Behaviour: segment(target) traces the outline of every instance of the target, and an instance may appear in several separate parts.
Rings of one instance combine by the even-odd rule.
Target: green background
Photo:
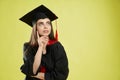
[[[0,80],[24,80],[25,76],[21,73],[19,68],[23,63],[22,59],[23,55],[23,43],[29,40],[31,32],[31,28],[26,24],[20,21],[18,19],[31,10],[40,5],[43,4],[53,11],[59,18],[57,21],[58,25],[59,37],[59,39],[64,46],[69,60],[69,67],[70,71],[69,76],[67,80],[120,80],[120,0],[0,0]],[[53,22],[54,29],[55,31],[55,22]]]

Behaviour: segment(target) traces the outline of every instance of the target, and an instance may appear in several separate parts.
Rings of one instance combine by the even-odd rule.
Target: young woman
[[[49,9],[42,5],[27,14],[21,18],[19,19],[21,20],[31,26],[32,26],[32,31],[30,41],[25,43],[24,46],[24,58],[23,56],[24,63],[21,67],[21,70],[26,76],[25,80],[66,80],[68,76],[69,71],[68,64],[68,60],[64,48],[60,42],[54,36],[53,29],[51,21],[57,19],[57,16],[50,11]]]

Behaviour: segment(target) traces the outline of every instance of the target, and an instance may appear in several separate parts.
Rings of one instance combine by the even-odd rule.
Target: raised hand
[[[49,39],[48,36],[41,36],[40,38],[38,31],[37,33],[38,45],[42,47],[43,47],[43,54],[46,53],[46,46],[48,42]]]

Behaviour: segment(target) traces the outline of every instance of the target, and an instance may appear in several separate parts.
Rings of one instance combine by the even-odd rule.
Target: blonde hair
[[[36,23],[34,23],[32,29],[31,37],[29,43],[29,44],[33,46],[38,45],[37,38],[37,28]]]

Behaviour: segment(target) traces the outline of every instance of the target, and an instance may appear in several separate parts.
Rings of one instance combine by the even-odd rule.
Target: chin
[[[43,36],[49,36],[49,34],[43,34]]]

